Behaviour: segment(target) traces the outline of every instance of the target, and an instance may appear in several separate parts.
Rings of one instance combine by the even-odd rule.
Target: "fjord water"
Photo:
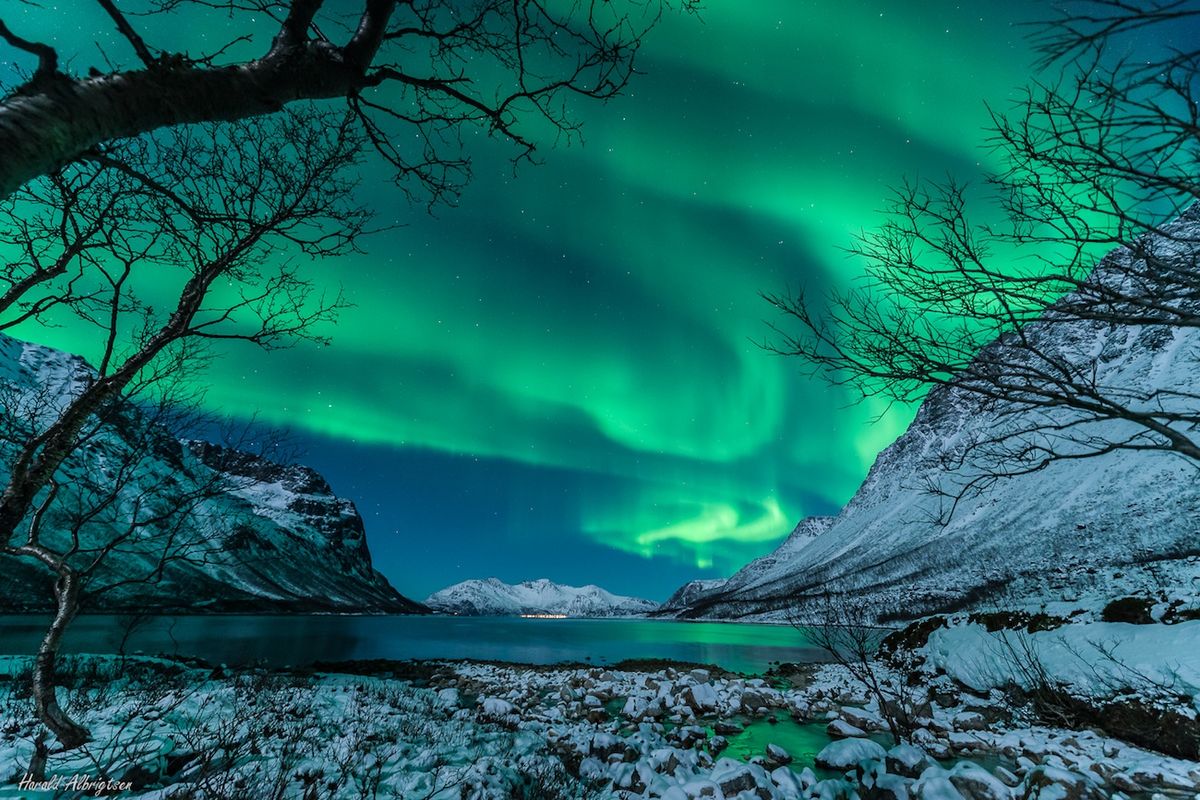
[[[821,652],[790,626],[631,619],[531,619],[500,617],[280,615],[194,615],[139,618],[87,614],[73,622],[65,643],[67,652],[165,654],[198,657],[215,664],[267,663],[273,666],[300,666],[314,662],[362,659],[485,659],[540,664],[579,662],[601,665],[631,658],[651,658],[714,664],[736,672],[761,673],[773,662],[809,662],[820,660]],[[35,650],[49,620],[35,615],[0,615],[0,654],[29,654]]]

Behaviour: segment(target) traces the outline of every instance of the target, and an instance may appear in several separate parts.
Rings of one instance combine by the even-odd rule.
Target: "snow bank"
[[[1103,697],[1113,695],[1117,689],[1155,684],[1200,702],[1200,620],[1171,625],[1092,622],[1084,624],[1068,624],[1054,630],[1035,632],[1005,630],[989,633],[981,624],[959,624],[933,631],[926,649],[931,667],[939,667],[966,686],[982,691],[1012,683],[1030,688],[1029,666],[1033,658],[1046,670],[1047,675],[1085,695]]]

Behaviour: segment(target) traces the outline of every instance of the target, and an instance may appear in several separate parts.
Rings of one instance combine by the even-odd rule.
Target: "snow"
[[[572,617],[631,616],[655,610],[659,605],[645,600],[615,595],[595,585],[576,587],[555,583],[545,578],[511,585],[494,578],[483,580],[468,580],[433,593],[425,601],[425,605],[438,611],[472,615],[494,615],[552,614]]]
[[[322,774],[321,798],[344,800],[373,796],[428,797],[432,800],[495,800],[528,795],[529,780],[558,781],[565,796],[615,800],[642,798],[790,800],[878,796],[986,800],[1052,796],[1084,785],[1099,792],[1108,775],[1123,785],[1169,790],[1175,797],[1200,782],[1200,767],[1085,733],[1016,728],[976,733],[972,746],[951,753],[944,765],[931,765],[929,749],[946,741],[951,719],[964,705],[936,706],[922,742],[886,750],[873,740],[847,738],[822,749],[820,760],[837,766],[837,777],[816,774],[803,757],[783,767],[771,762],[786,755],[769,740],[749,763],[730,757],[723,737],[710,735],[716,721],[747,718],[738,710],[747,691],[759,692],[768,706],[754,715],[761,720],[803,705],[815,714],[871,714],[874,708],[849,708],[836,699],[861,701],[842,669],[829,664],[804,685],[781,689],[726,672],[702,676],[670,668],[649,672],[594,668],[525,668],[483,663],[430,662],[429,688],[381,677],[244,670],[217,674],[164,659],[87,657],[92,682],[70,692],[70,707],[96,735],[96,747],[50,757],[50,777],[93,773],[95,762],[120,777],[135,763],[155,777],[172,764],[163,789],[146,777],[125,796],[146,800],[186,795],[200,781],[240,797],[280,779],[281,798],[303,800],[307,776]],[[29,760],[34,728],[29,701],[9,680],[0,683],[0,797]],[[589,695],[606,701],[635,696],[659,701],[663,719],[639,713],[612,716],[581,701]],[[686,704],[687,689],[711,686],[718,708],[702,716]],[[972,752],[994,757],[1013,752],[1012,768],[974,764]],[[591,795],[582,793],[562,764],[578,764],[578,774],[598,784]],[[18,674],[29,659],[0,659],[0,674]],[[919,779],[892,768],[899,762],[924,766]]]
[[[898,771],[902,770],[908,772],[917,771],[928,762],[928,756],[918,748],[906,743],[894,745],[887,753],[887,762],[893,763],[899,767]]]
[[[833,769],[848,769],[868,761],[883,761],[886,756],[886,750],[878,743],[869,739],[853,738],[848,738],[828,744],[817,756],[818,765]]]
[[[831,721],[827,728],[830,735],[845,738],[850,738],[861,737],[865,735],[865,731],[844,719],[839,718]]]
[[[1030,677],[1022,665],[1028,655],[1034,656],[1051,677],[1085,695],[1109,696],[1118,688],[1157,685],[1168,687],[1172,693],[1193,698],[1194,708],[1200,710],[1200,619],[1171,625],[1092,622],[1068,624],[1050,631],[1007,630],[990,633],[980,624],[955,624],[932,632],[926,649],[932,667],[942,669],[962,683],[981,691],[1012,683],[1029,688]]]
[[[679,588],[660,607],[665,610],[672,609],[683,609],[691,606],[703,598],[714,593],[726,584],[726,579],[701,579],[690,581]]]
[[[107,544],[126,518],[164,513],[181,498],[219,481],[222,491],[200,501],[185,519],[172,518],[161,528],[146,526],[143,539],[125,542],[108,556],[92,584],[100,587],[109,579],[154,574],[161,543],[169,537],[178,556],[157,583],[135,581],[100,598],[110,608],[196,608],[200,606],[240,610],[415,610],[372,568],[361,519],[349,501],[336,497],[321,477],[305,467],[280,465],[253,455],[179,440],[134,408],[123,409],[121,423],[104,429],[63,466],[62,503],[51,511],[47,537],[52,546],[65,548],[68,526],[55,519],[82,491],[71,478],[79,474],[106,475],[118,464],[132,472],[110,513],[97,516],[83,531],[84,551],[102,540]],[[81,357],[0,335],[0,424],[40,427],[50,423],[68,400],[95,379],[95,372]],[[48,593],[41,572],[16,559],[5,564],[4,607],[20,610],[45,606]],[[241,469],[237,475],[212,467],[200,456],[213,450],[234,455]],[[0,443],[0,479],[12,447]]]
[[[966,800],[949,779],[943,775],[934,774],[927,776],[923,776],[914,787],[915,795],[923,800]]]
[[[1200,558],[1194,551],[1200,528],[1200,486],[1188,461],[1165,452],[1124,450],[1090,458],[1058,461],[1034,473],[1002,479],[987,491],[962,497],[947,525],[939,525],[945,501],[927,491],[930,484],[952,491],[976,475],[970,465],[951,467],[968,443],[1028,427],[1035,412],[1038,425],[1077,424],[1080,433],[1115,442],[1134,432],[1122,422],[1078,423],[1068,408],[1031,412],[982,403],[977,396],[953,386],[930,391],[908,430],[879,455],[859,490],[834,520],[813,517],[801,523],[816,536],[789,537],[773,554],[748,564],[718,588],[693,592],[690,601],[668,609],[711,618],[785,619],[792,608],[818,615],[822,593],[833,590],[859,596],[874,614],[908,620],[969,601],[975,605],[1038,608],[1059,603],[1069,609],[1148,590],[1200,595]],[[1041,321],[1025,331],[1042,352],[1095,372],[1096,383],[1118,389],[1129,397],[1163,398],[1194,411],[1196,366],[1200,361],[1200,328],[1113,326],[1091,321]],[[1166,228],[1169,238],[1149,239],[1145,248],[1194,258],[1200,225],[1195,210]],[[1111,280],[1111,274],[1101,269],[1094,280]],[[1012,348],[999,340],[984,349]]]

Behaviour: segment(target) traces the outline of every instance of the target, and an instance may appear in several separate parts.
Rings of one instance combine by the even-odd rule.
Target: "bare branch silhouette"
[[[397,181],[408,191],[427,194],[431,201],[450,200],[469,175],[470,162],[463,147],[463,129],[479,129],[515,146],[517,160],[530,159],[547,129],[551,139],[579,133],[570,105],[578,99],[608,100],[620,94],[635,73],[639,49],[645,36],[675,3],[670,0],[623,0],[619,2],[555,4],[541,1],[356,0],[349,16],[321,0],[152,0],[138,5],[141,15],[168,15],[182,27],[203,25],[215,18],[228,20],[229,39],[200,54],[183,53],[180,43],[148,41],[137,29],[135,16],[112,0],[98,0],[137,60],[131,64],[118,62],[82,75],[71,74],[53,46],[23,38],[0,20],[0,44],[37,63],[35,70],[0,101],[0,196],[6,196],[37,176],[49,174],[73,161],[105,153],[112,142],[163,127],[270,115],[299,100],[340,100],[348,104],[376,151],[394,168]],[[240,32],[261,18],[278,25],[268,47],[253,57],[228,55],[247,52],[255,43]],[[677,6],[692,11],[696,0],[679,0]],[[36,7],[31,13],[54,14]]]
[[[1200,9],[1187,2],[1140,4],[1103,0],[1069,4],[1062,17],[1034,27],[1033,40],[1060,76],[1030,85],[1010,109],[992,109],[991,146],[1005,165],[980,192],[950,180],[902,184],[893,192],[881,227],[861,233],[849,252],[866,267],[856,286],[816,299],[801,293],[764,296],[783,316],[766,348],[799,358],[818,376],[861,397],[911,404],[931,393],[976,415],[979,426],[939,457],[954,479],[926,488],[945,499],[938,520],[945,523],[963,498],[985,491],[1007,477],[1035,473],[1058,461],[1085,459],[1120,451],[1171,453],[1200,468],[1200,389],[1185,379],[1136,386],[1121,376],[1117,352],[1097,352],[1098,343],[1123,341],[1126,349],[1191,358],[1171,344],[1187,330],[1200,327],[1200,146],[1200,119],[1195,101],[1200,53],[1163,48],[1135,61],[1117,54],[1116,41],[1128,34],[1200,14]],[[972,214],[1001,221],[978,224]]]
[[[358,143],[347,131],[349,116],[296,108],[282,117],[162,132],[158,137],[130,142],[118,152],[127,169],[84,163],[26,187],[7,210],[11,222],[30,204],[41,210],[21,218],[13,228],[23,260],[11,266],[7,308],[0,308],[0,319],[28,320],[50,308],[75,315],[96,331],[100,355],[94,367],[74,360],[33,388],[18,381],[3,391],[0,451],[7,463],[0,499],[0,555],[38,563],[52,578],[56,613],[34,663],[34,695],[40,717],[65,749],[87,742],[88,733],[64,714],[54,689],[54,664],[65,630],[83,606],[107,593],[160,581],[175,562],[212,559],[220,532],[237,526],[229,519],[202,520],[206,501],[235,489],[231,475],[201,466],[187,467],[180,442],[167,434],[197,402],[196,371],[203,368],[212,339],[241,340],[269,350],[302,340],[324,341],[323,327],[345,306],[340,296],[321,293],[295,259],[335,256],[353,249],[369,218],[352,200]],[[147,274],[174,287],[175,299],[166,309],[141,291]],[[150,470],[154,461],[177,464],[177,470]],[[119,553],[122,571],[110,567]]]

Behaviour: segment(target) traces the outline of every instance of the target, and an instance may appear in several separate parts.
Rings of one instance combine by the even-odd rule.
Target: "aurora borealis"
[[[512,171],[507,147],[479,133],[471,147],[476,175],[458,205],[429,216],[366,171],[363,191],[383,222],[400,226],[365,240],[363,254],[316,266],[324,280],[341,284],[354,307],[342,316],[330,348],[305,347],[268,354],[233,346],[212,366],[208,402],[215,409],[294,430],[338,493],[356,500],[365,517],[376,564],[402,592],[418,598],[453,581],[494,575],[508,581],[547,577],[660,600],[688,578],[723,576],[768,551],[806,514],[833,512],[852,495],[878,452],[901,432],[912,411],[862,404],[800,373],[798,364],[763,351],[770,309],[758,293],[845,285],[858,270],[842,250],[857,230],[871,225],[889,187],[905,176],[980,178],[990,166],[983,144],[987,102],[1000,105],[1028,78],[1030,57],[1016,22],[1038,16],[1037,5],[846,0],[710,0],[699,18],[669,16],[647,41],[639,75],[626,96],[604,106],[578,106],[586,143],[542,150],[543,164]],[[99,11],[89,7],[60,31],[30,30],[93,59],[92,38],[119,49]],[[86,354],[94,348],[81,329],[19,330],[18,335]],[[194,36],[221,38],[228,20],[213,13],[210,30],[196,29]]]

